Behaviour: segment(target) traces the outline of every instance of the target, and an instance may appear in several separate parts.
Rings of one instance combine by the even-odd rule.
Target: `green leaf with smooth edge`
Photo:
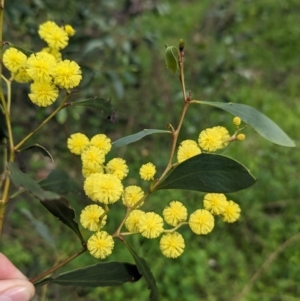
[[[123,284],[126,282],[134,282],[138,281],[141,277],[136,265],[124,262],[113,262],[102,262],[95,265],[89,266],[82,268],[63,273],[55,277],[51,277],[50,280],[53,284],[54,283],[61,285],[72,285],[84,287],[95,287],[118,286]]]
[[[137,254],[125,240],[123,242],[130,252],[137,266],[138,270],[140,273],[145,279],[147,283],[150,290],[150,292],[149,301],[157,301],[159,298],[158,290],[156,285],[156,281],[152,273],[145,260],[137,255]]]
[[[164,189],[182,189],[214,193],[228,193],[238,191],[244,189],[253,185],[256,180],[244,166],[238,162],[232,159],[222,155],[210,154],[199,154],[179,164],[156,186],[155,190]]]
[[[172,70],[175,75],[178,69],[178,63],[177,59],[178,55],[178,51],[176,47],[174,46],[166,46],[165,55],[165,60],[167,67],[168,68]],[[174,51],[176,52],[177,56],[177,57],[175,56]]]
[[[253,108],[247,105],[242,104],[228,103],[213,102],[203,101],[197,101],[197,103],[204,104],[219,108],[224,110],[232,114],[241,118],[245,123],[250,125],[257,133],[266,139],[274,143],[282,146],[291,147],[296,147],[295,142],[289,138],[287,134],[275,123],[265,115]]]
[[[144,129],[144,130],[132,135],[127,136],[119,139],[113,142],[112,145],[115,148],[130,144],[135,142],[139,140],[148,135],[159,133],[166,133],[171,134],[171,132],[167,130],[151,129]]]
[[[66,194],[70,192],[78,191],[79,189],[76,184],[73,180],[68,174],[68,173],[61,169],[55,169],[50,172],[50,173],[46,179],[39,182],[39,185],[43,188],[57,193],[61,195]]]
[[[53,158],[49,151],[44,147],[38,144],[35,144],[24,148],[20,150],[20,152],[30,150],[36,150],[38,151],[45,156],[51,159],[52,162],[54,162]]]
[[[33,179],[26,174],[21,171],[16,165],[15,163],[8,163],[8,168],[10,171],[9,177],[10,177],[12,181],[16,186],[20,186],[24,187],[24,189],[32,193],[38,198],[41,200],[52,199],[59,199],[60,195],[50,191],[43,190],[39,184]]]
[[[85,100],[73,102],[68,103],[69,106],[83,106],[88,107],[98,110],[105,113],[106,111],[107,113],[112,111],[112,107],[111,102],[109,99],[100,98],[98,97],[94,97]]]
[[[85,243],[78,226],[78,224],[75,220],[75,212],[73,208],[70,205],[68,200],[62,197],[60,199],[56,200],[41,200],[41,204],[53,215],[70,228],[74,231],[77,236],[78,236],[82,243]]]

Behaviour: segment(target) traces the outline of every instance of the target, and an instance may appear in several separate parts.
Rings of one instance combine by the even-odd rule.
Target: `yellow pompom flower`
[[[83,166],[82,169],[82,174],[84,178],[86,178],[91,175],[97,173],[104,173],[104,169],[102,165],[103,164],[97,164],[99,165],[93,164],[95,165],[90,164],[87,166]]]
[[[186,208],[181,202],[177,201],[171,201],[167,207],[163,210],[163,215],[165,222],[172,226],[176,226],[181,222],[186,221],[188,213]]]
[[[233,122],[234,125],[239,126],[241,123],[241,118],[239,117],[234,117],[232,122]]]
[[[32,102],[37,105],[41,107],[45,107],[49,106],[57,99],[58,95],[58,90],[56,86],[50,82],[42,82],[36,81],[38,82],[33,82],[30,86],[31,93],[27,94]]]
[[[76,62],[68,60],[64,60],[57,63],[54,70],[54,83],[58,86],[63,89],[70,89],[78,86],[82,78],[81,71],[81,70],[79,66]]]
[[[62,56],[61,52],[57,49],[53,49],[49,47],[46,47],[42,49],[42,52],[45,52],[50,54],[54,56],[56,60],[56,62],[58,62],[62,61]]]
[[[66,32],[56,24],[55,23],[51,21],[47,21],[39,26],[39,28],[38,32],[41,38],[42,39],[47,43],[50,48],[55,49],[59,49],[57,50],[64,49],[68,44],[69,38]]]
[[[245,134],[241,133],[237,135],[236,138],[238,141],[242,141],[246,138]]]
[[[219,215],[223,213],[227,204],[227,200],[225,195],[220,193],[209,193],[204,196],[204,202],[203,200],[204,206],[204,208],[212,213],[212,214]]]
[[[90,145],[84,149],[81,154],[81,160],[84,168],[96,168],[100,165],[104,163],[105,159],[105,156],[103,152],[99,148]]]
[[[153,212],[148,212],[141,216],[139,224],[139,229],[141,233],[141,235],[145,237],[150,239],[158,237],[163,231],[163,221],[162,217],[157,214]]]
[[[76,31],[75,30],[71,25],[67,24],[64,26],[64,29],[68,36],[70,37],[74,35],[75,35]]]
[[[221,126],[217,126],[212,128],[208,128],[200,132],[198,139],[198,143],[201,149],[205,150],[206,151],[213,152],[217,150],[225,147],[228,145],[228,141],[230,137],[230,136],[226,128]]]
[[[88,239],[87,244],[87,249],[89,250],[90,254],[96,258],[98,258],[103,259],[107,257],[111,254],[114,247],[114,241],[112,236],[110,235],[105,231],[101,231],[94,234]]]
[[[89,144],[89,140],[87,136],[81,133],[73,133],[67,140],[67,146],[71,153],[73,153],[77,155],[80,155],[83,151]]]
[[[11,47],[5,51],[3,57],[3,63],[6,68],[13,73],[18,71],[21,68],[26,66],[27,58],[25,54],[15,48]]]
[[[84,228],[85,228],[91,231],[99,231],[101,227],[102,227],[106,224],[107,216],[106,214],[100,221],[100,218],[104,213],[105,212],[103,208],[95,204],[91,205],[89,205],[84,208],[81,212],[80,217],[80,222]]]
[[[231,200],[227,202],[227,206],[226,206],[224,211],[222,215],[223,217],[223,221],[225,222],[232,223],[239,219],[241,211],[240,206]]]
[[[106,164],[106,171],[107,173],[116,175],[120,180],[124,179],[128,174],[128,172],[129,170],[125,160],[121,158],[115,158],[111,160]]]
[[[123,190],[123,186],[120,180],[116,176],[108,174],[96,173],[86,178],[84,182],[84,190],[86,194],[91,200],[100,202],[105,204],[109,204],[114,203],[121,197]]]
[[[139,223],[141,218],[145,213],[144,211],[137,209],[138,210],[134,210],[130,213],[125,222],[125,226],[128,231],[134,233],[138,233],[140,232]]]
[[[133,206],[144,196],[144,191],[138,186],[133,185],[126,187],[124,190],[122,197],[123,204],[128,207],[132,207]],[[143,202],[136,207],[137,208],[143,205]]]
[[[17,82],[20,83],[27,83],[31,81],[31,79],[27,72],[27,70],[25,66],[23,67],[19,68],[17,72],[13,73],[12,74],[13,79]]]
[[[139,173],[142,179],[147,181],[155,179],[154,178],[154,176],[156,172],[156,167],[150,161],[149,163],[142,165],[139,171]]]
[[[104,134],[98,134],[92,137],[90,142],[91,144],[92,145],[102,150],[104,152],[105,156],[111,149],[112,148],[111,139]]]
[[[192,231],[198,235],[203,234],[207,234],[213,230],[214,226],[214,218],[212,214],[207,210],[203,209],[198,209],[190,215],[189,221],[189,225]]]
[[[46,82],[51,82],[54,69],[56,64],[56,60],[54,56],[46,52],[37,52],[39,53],[33,54],[27,59],[27,72],[30,77],[35,81]]]
[[[181,234],[177,232],[172,232],[174,233],[168,233],[163,235],[160,240],[160,248],[162,252],[163,255],[169,258],[176,258],[180,256],[183,253],[185,246],[184,240]]]
[[[192,157],[201,153],[201,151],[196,141],[187,139],[189,140],[186,140],[182,141],[178,149],[177,155],[177,159],[179,163],[180,163]]]

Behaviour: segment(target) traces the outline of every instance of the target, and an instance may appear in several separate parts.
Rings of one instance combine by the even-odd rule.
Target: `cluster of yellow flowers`
[[[181,142],[177,152],[177,159],[179,163],[180,163],[192,157],[201,153],[202,151],[207,152],[214,152],[218,150],[226,147],[230,142],[235,141],[241,141],[245,139],[245,135],[242,133],[237,133],[241,130],[239,127],[241,123],[241,119],[238,117],[233,117],[233,123],[237,129],[235,133],[231,136],[226,128],[221,126],[217,126],[210,128],[204,129],[206,130],[201,131],[198,137],[198,141],[188,139]]]
[[[78,86],[82,78],[80,67],[76,62],[62,59],[62,55],[60,51],[68,45],[69,37],[75,34],[75,30],[69,25],[60,27],[52,21],[48,21],[40,25],[38,32],[41,39],[47,43],[47,47],[38,52],[32,54],[28,57],[21,51],[13,47],[8,48],[3,55],[3,62],[5,66],[11,73],[11,79],[21,83],[27,83],[31,81],[29,97],[32,102],[37,105],[42,107],[46,107],[52,104],[58,97],[59,93],[59,89],[64,89],[68,90]]]
[[[122,181],[128,174],[128,167],[125,160],[121,158],[114,158],[106,163],[105,157],[112,148],[111,140],[105,134],[97,134],[90,139],[82,133],[75,133],[68,138],[67,145],[71,152],[81,156],[82,172],[85,178],[83,187],[86,194],[95,204],[89,205],[83,209],[80,215],[80,221],[83,227],[95,233],[87,240],[87,247],[90,253],[97,258],[105,258],[112,253],[114,246],[114,237],[101,229],[105,226],[107,220],[108,206],[120,200],[130,211],[123,224],[128,231],[120,235],[139,234],[148,239],[160,238],[160,249],[165,257],[176,258],[183,253],[185,246],[184,237],[176,230],[182,226],[188,225],[193,232],[198,235],[204,235],[210,233],[214,227],[214,216],[220,216],[224,222],[233,223],[239,218],[241,210],[238,204],[226,199],[225,194],[215,193],[209,193],[204,196],[203,207],[198,209],[189,215],[186,207],[180,201],[174,200],[170,202],[160,215],[154,212],[146,212],[141,209],[147,196],[141,187],[134,185],[124,187]],[[139,173],[143,180],[153,180],[157,168],[150,162],[141,166]],[[184,147],[194,151],[194,155],[201,152],[196,142],[191,140],[187,140],[179,146],[179,151]],[[165,225],[173,227],[166,230]]]

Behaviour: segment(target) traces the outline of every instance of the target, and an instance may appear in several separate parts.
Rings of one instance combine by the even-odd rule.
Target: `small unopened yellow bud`
[[[245,134],[240,133],[240,134],[237,135],[236,138],[238,141],[242,141],[246,138]]]
[[[234,117],[233,120],[233,124],[237,126],[239,126],[241,123],[241,118],[239,117]]]

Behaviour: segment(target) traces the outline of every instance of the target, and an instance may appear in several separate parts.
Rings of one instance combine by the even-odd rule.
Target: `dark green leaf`
[[[201,101],[197,101],[197,103],[204,104],[220,108],[232,114],[241,118],[245,123],[250,125],[256,132],[266,139],[276,144],[288,147],[295,147],[295,142],[289,138],[287,134],[275,123],[265,115],[253,108],[247,105],[242,104],[226,103],[215,102]]]
[[[15,48],[18,50],[23,53],[27,56],[31,56],[29,55],[33,54],[33,51],[25,49],[14,44],[10,42],[7,44],[11,45],[9,46]]]
[[[20,170],[15,164],[16,163],[9,163],[7,168],[11,171],[9,175],[12,181],[15,185],[19,187],[20,186],[24,187],[24,189],[32,193],[41,200],[45,200],[58,199],[61,197],[59,195],[53,192],[49,191],[43,190],[38,183]]]
[[[64,194],[75,191],[78,189],[76,184],[64,170],[58,169],[53,169],[46,179],[39,182],[40,186],[45,189],[55,192],[61,195]]]
[[[171,72],[172,70],[175,75],[178,69],[178,60],[177,62],[178,55],[178,51],[176,47],[174,46],[166,46],[165,55],[165,63],[166,61],[167,68],[171,69]],[[175,56],[174,52],[175,52],[177,56]]]
[[[226,193],[233,192],[244,189],[254,184],[256,180],[244,166],[238,162],[230,158],[221,155],[211,154],[199,154],[177,165],[155,189],[182,189],[216,193]]]
[[[54,162],[53,158],[49,151],[44,147],[38,144],[34,144],[34,145],[29,146],[20,150],[20,152],[28,150],[36,150],[43,154],[45,156],[50,158],[52,162]]]
[[[104,262],[94,265],[85,267],[85,268],[78,269],[63,273],[51,279],[51,282],[62,285],[72,285],[84,287],[95,287],[116,286],[124,284],[126,282],[134,282],[138,281],[141,277],[136,266],[132,264],[123,262]]]
[[[0,111],[0,141],[2,141],[4,137],[5,139],[7,136],[7,130],[5,116],[2,111],[1,109]]]
[[[73,208],[71,208],[68,200],[64,198],[61,198],[57,200],[42,200],[41,203],[50,213],[56,217],[62,222],[74,231],[77,236],[78,236],[82,243],[84,243],[84,240],[79,229],[78,224],[75,220],[75,212]]]
[[[145,279],[147,283],[150,290],[150,294],[149,301],[157,301],[159,297],[158,292],[157,286],[156,285],[156,281],[152,273],[145,260],[137,255],[137,253],[130,247],[126,241],[123,241],[126,247],[127,247],[135,261],[135,262],[140,273]]]
[[[171,132],[167,130],[151,129],[144,129],[144,130],[135,134],[124,137],[117,140],[112,143],[113,147],[115,148],[130,144],[139,140],[148,135],[154,134],[157,133],[166,133],[171,134]]]
[[[68,103],[69,106],[82,106],[89,107],[94,109],[99,110],[104,113],[110,113],[112,110],[111,101],[108,99],[101,98],[97,97],[93,97],[85,100],[73,102]]]

